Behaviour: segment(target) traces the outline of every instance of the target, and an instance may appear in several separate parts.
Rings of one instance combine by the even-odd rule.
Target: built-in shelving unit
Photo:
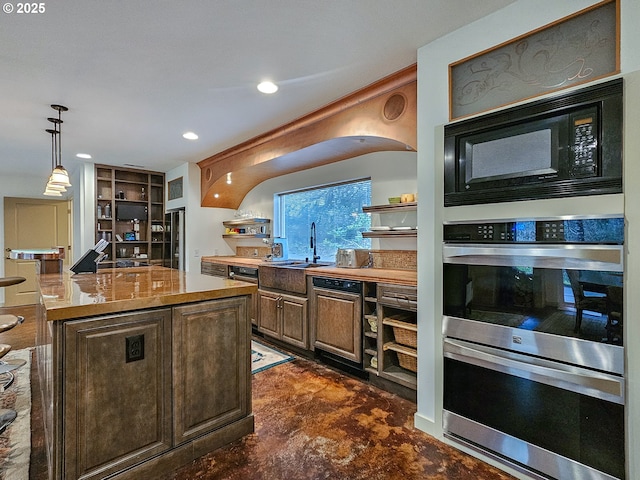
[[[365,282],[363,284],[364,291],[363,302],[363,308],[364,324],[363,328],[364,366],[365,370],[371,374],[378,375],[378,327],[377,304],[377,283]]]
[[[104,165],[95,165],[96,190],[96,213],[95,222],[96,242],[103,239],[109,242],[109,246],[103,251],[108,255],[99,265],[103,266],[114,266],[119,261],[137,261],[161,265],[169,242],[164,221],[164,173],[158,172],[121,168]],[[131,212],[140,212],[141,219],[130,218],[122,219],[131,216]],[[129,210],[127,215],[120,213],[125,210]]]
[[[270,224],[271,220],[267,218],[254,218],[241,218],[224,221],[223,224],[225,227],[225,234],[223,234],[223,238],[270,238]]]
[[[381,377],[412,389],[417,389],[417,291],[416,287],[403,286],[387,284],[377,284],[378,353],[378,370],[377,374]]]
[[[407,202],[405,203],[389,204],[383,205],[365,206],[361,207],[364,213],[379,214],[413,211],[417,209],[417,202]],[[392,226],[389,230],[374,230],[362,233],[363,238],[392,238],[417,237],[417,227],[412,229],[398,229],[394,230]]]

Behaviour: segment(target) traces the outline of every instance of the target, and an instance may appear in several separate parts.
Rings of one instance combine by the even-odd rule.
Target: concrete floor
[[[506,480],[512,477],[413,428],[414,403],[382,390],[311,360],[298,358],[292,361],[253,375],[253,409],[255,417],[255,433],[205,456],[156,480],[224,479],[229,480],[314,480],[319,479],[352,480],[434,479],[451,480]],[[40,390],[36,381],[38,373],[32,368],[32,445],[30,480],[46,480],[47,472]],[[15,349],[33,346],[35,338],[35,309],[21,309],[27,319],[24,324],[0,335],[0,342],[11,343]]]

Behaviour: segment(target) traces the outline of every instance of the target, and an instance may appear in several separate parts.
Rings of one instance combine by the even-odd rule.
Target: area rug
[[[0,408],[14,409],[17,413],[17,417],[14,421],[0,436],[0,480],[24,480],[29,478],[29,468],[31,445],[31,425],[30,421],[31,405],[31,387],[30,383],[31,349],[23,349],[9,352],[3,359],[20,359],[28,362],[14,373],[15,379],[12,385],[5,391],[0,393]]]
[[[268,369],[275,366],[294,360],[294,357],[267,346],[252,339],[251,346],[252,374],[254,374]]]

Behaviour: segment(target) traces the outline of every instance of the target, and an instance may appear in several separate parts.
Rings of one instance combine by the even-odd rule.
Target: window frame
[[[272,228],[274,237],[278,237],[287,238],[284,218],[285,214],[283,206],[283,198],[287,195],[305,192],[308,191],[326,189],[345,185],[365,182],[369,182],[370,191],[372,186],[372,180],[370,176],[362,177],[326,183],[278,192],[274,193],[273,200],[274,222]]]

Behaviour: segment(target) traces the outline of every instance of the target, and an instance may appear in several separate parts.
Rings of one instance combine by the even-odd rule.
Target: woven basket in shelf
[[[396,352],[400,366],[417,374],[417,358],[413,356],[400,352],[396,351]]]
[[[414,348],[417,348],[417,326],[412,323],[407,323],[393,317],[385,317],[383,320],[383,324],[391,326],[393,330],[396,343]]]
[[[412,372],[417,373],[417,352],[415,349],[402,345],[400,345],[395,342],[389,342],[383,345],[383,350],[386,351],[390,350],[396,353],[400,367],[401,367]]]

